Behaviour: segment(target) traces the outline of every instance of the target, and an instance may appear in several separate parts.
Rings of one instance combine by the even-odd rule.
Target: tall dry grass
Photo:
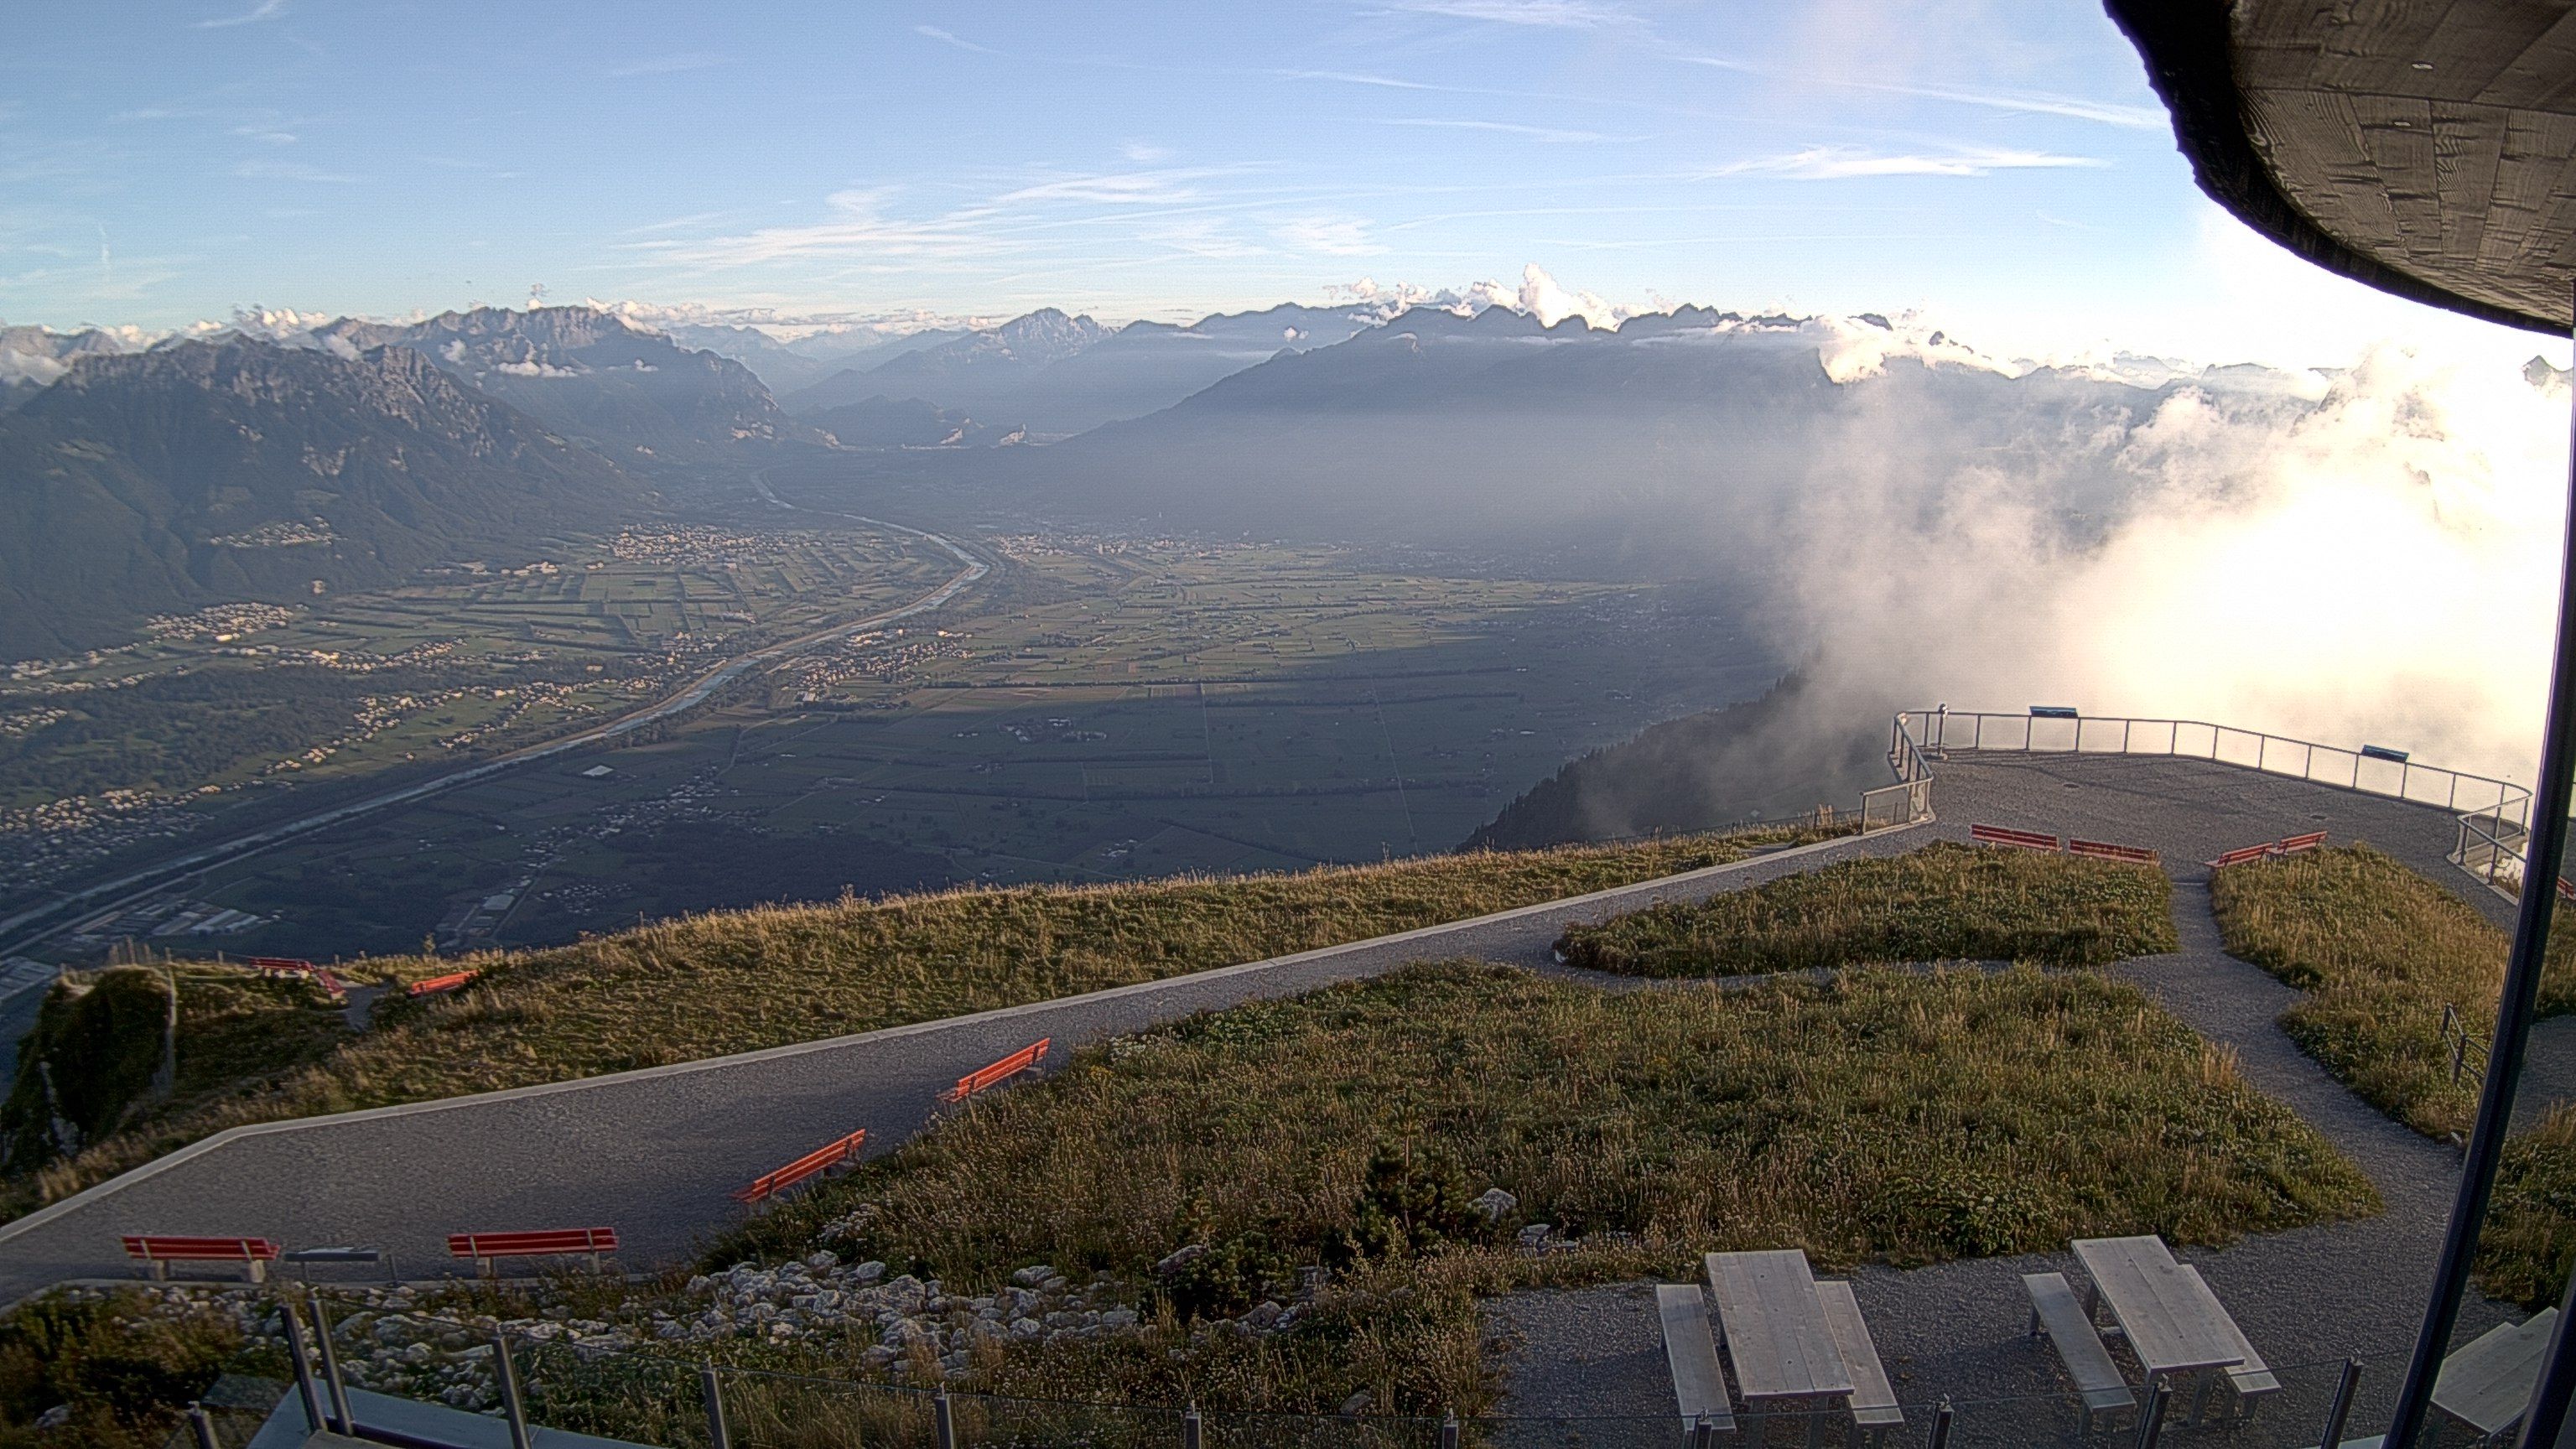
[[[2153,868],[2084,858],[1942,843],[1890,858],[1851,860],[1695,903],[1666,903],[1568,930],[1556,947],[1574,965],[1646,977],[1725,976],[1833,968],[1844,965],[1970,959],[2087,967],[2176,949],[2167,878]]]
[[[1821,837],[1813,829],[1773,827],[1720,834],[1521,852],[1480,852],[1280,875],[1184,878],[1105,886],[962,890],[816,906],[770,907],[681,918],[554,949],[457,958],[384,958],[361,963],[348,974],[407,981],[471,966],[484,973],[470,989],[424,1001],[388,1000],[369,1031],[316,1058],[308,1040],[283,1041],[276,1061],[241,1060],[235,1077],[0,1192],[0,1215],[14,1215],[230,1126],[583,1077],[836,1036],[1141,982],[1467,918],[1738,860],[1757,850]]]
[[[1525,1281],[1682,1272],[1705,1249],[1801,1246],[1827,1269],[1881,1259],[1907,1264],[2056,1247],[2072,1236],[2150,1232],[2197,1244],[2376,1210],[2374,1190],[2316,1131],[2241,1080],[2232,1061],[2131,988],[2094,975],[2016,970],[1872,971],[1733,992],[1703,985],[1614,994],[1504,968],[1459,964],[1421,967],[1284,1001],[1249,1004],[1083,1052],[1058,1076],[996,1096],[850,1175],[756,1220],[709,1261],[808,1254],[819,1244],[979,1286],[1040,1260],[1077,1275],[1105,1270],[1170,1311],[1183,1291],[1239,1304],[1281,1294],[1296,1266],[1343,1261],[1377,1274],[1403,1263],[1410,1301],[1447,1305],[1409,1331],[1449,1367],[1389,1369],[1394,1381],[1457,1396],[1460,1336],[1473,1340],[1472,1298]],[[1394,1157],[1469,1194],[1497,1185],[1518,1196],[1518,1212],[1488,1234],[1458,1230],[1418,1260],[1352,1253],[1370,1211],[1373,1162]],[[989,1380],[1007,1392],[1067,1392],[1116,1366],[1024,1353]],[[1541,1259],[1515,1255],[1508,1234],[1526,1220],[1592,1238],[1585,1251]],[[1153,1265],[1193,1242],[1240,1281],[1161,1280]],[[1350,1375],[1313,1366],[1309,1406],[1350,1388]],[[1170,1386],[1152,1373],[1123,1392]]]
[[[2376,849],[2360,844],[2218,871],[2212,881],[2213,906],[2227,950],[2303,992],[2280,1023],[2307,1053],[2371,1104],[2428,1136],[2466,1133],[2474,1117],[2477,1089],[2475,1078],[2453,1079],[2452,1055],[2440,1035],[2444,1006],[2456,1007],[2475,1041],[2487,1042],[2494,1029],[2508,945],[2507,938],[2466,902]],[[2551,943],[2539,1001],[2544,1015],[2576,1008],[2576,962],[2570,962],[2571,935],[2560,931]]]

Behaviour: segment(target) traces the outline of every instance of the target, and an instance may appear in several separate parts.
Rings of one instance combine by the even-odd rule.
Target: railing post
[[[1461,1425],[1455,1412],[1453,1408],[1446,1413],[1439,1432],[1439,1441],[1440,1449],[1459,1449],[1461,1437]],[[1188,1449],[1197,1449],[1195,1444]]]
[[[319,1296],[311,1300],[319,1353],[331,1405],[340,1426],[337,1432],[355,1437],[354,1420],[332,1340],[332,1326]]]
[[[196,1449],[221,1449],[212,1421],[200,1403],[191,1402],[186,1411]]]
[[[935,1430],[937,1449],[957,1449],[957,1443],[952,1401],[947,1390],[943,1387],[934,1398]]]
[[[299,1307],[293,1298],[281,1297],[280,1306],[289,1347],[289,1352],[310,1431],[319,1434],[330,1426],[314,1380]]]
[[[1182,1449],[1201,1449],[1203,1438],[1203,1426],[1201,1416],[1194,1402],[1186,1406],[1181,1422],[1182,1434]]]
[[[1946,1396],[1936,1407],[1928,1441],[1927,1449],[1947,1449],[1954,1409]]]
[[[2362,1363],[2356,1358],[2348,1358],[2343,1364],[2340,1380],[2332,1398],[2320,1443],[2320,1449],[2340,1449],[2344,1429],[2362,1370]]]
[[[515,1367],[512,1361],[506,1332],[496,1329],[493,1340],[495,1375],[510,1436],[512,1449],[531,1449],[531,1439]]]
[[[1690,1449],[1714,1449],[1715,1427],[1704,1415],[1694,1421],[1688,1441]]]
[[[730,1449],[730,1436],[723,1403],[719,1376],[713,1364],[702,1365],[701,1376],[702,1396],[711,1449]]]

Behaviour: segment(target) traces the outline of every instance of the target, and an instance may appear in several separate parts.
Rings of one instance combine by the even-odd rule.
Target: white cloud
[[[1560,129],[1513,123],[1478,120],[1422,118],[1389,118],[1380,120],[1379,124],[1404,127],[1480,131],[1507,134],[1553,143],[1590,143],[1643,139],[1638,137],[1615,137],[1593,131]]]
[[[714,266],[737,266],[804,258],[848,256],[915,262],[997,255],[1012,248],[983,229],[993,214],[988,207],[915,221],[883,215],[886,192],[853,188],[825,198],[830,217],[818,223],[762,228],[746,234],[695,241],[646,240],[624,244],[628,249],[656,253],[671,261]]]
[[[1129,141],[1121,147],[1121,155],[1129,161],[1142,164],[1149,164],[1169,159],[1173,153],[1170,148],[1143,141]]]
[[[287,0],[260,0],[250,11],[234,16],[206,19],[194,23],[194,28],[205,29],[227,28],[255,23],[277,18],[286,11]]]
[[[239,163],[232,170],[236,177],[253,180],[270,180],[328,184],[349,184],[357,178],[303,163],[263,160],[252,160]]]
[[[2095,158],[2004,148],[1972,148],[1936,153],[1878,153],[1851,146],[1829,145],[1737,162],[1715,169],[1709,175],[1763,175],[1804,180],[1831,180],[1899,176],[1979,177],[2003,170],[2095,167],[2107,164]]]
[[[1171,203],[1195,199],[1199,194],[1186,183],[1222,173],[1214,170],[1168,170],[1064,176],[1004,193],[994,198],[993,205],[1004,206],[1035,201],[1087,201],[1122,205]]]
[[[1627,309],[1615,307],[1593,292],[1569,290],[1535,262],[1525,265],[1522,282],[1515,299],[1519,309],[1535,317],[1543,324],[1552,327],[1569,316],[1582,316],[1592,325],[1604,327],[1615,326],[1628,313]]]
[[[1402,0],[1388,8],[1401,12],[1527,27],[1587,30],[1636,24],[1635,17],[1621,9],[1587,0]]]
[[[1237,258],[1264,255],[1268,249],[1236,234],[1223,218],[1195,217],[1144,230],[1141,234],[1144,240],[1160,244],[1189,255],[1212,258]]]
[[[914,33],[928,39],[956,48],[979,54],[995,54],[990,48],[964,39],[950,31],[936,26],[924,24],[913,26]]]
[[[562,367],[535,361],[500,362],[490,370],[503,375],[553,379],[576,377],[583,374],[583,369]]]
[[[1371,238],[1367,221],[1352,218],[1328,216],[1310,216],[1286,221],[1274,228],[1274,235],[1285,245],[1295,250],[1331,255],[1352,256],[1382,254],[1387,248]]]
[[[2123,104],[2055,94],[1995,91],[1962,87],[1928,86],[1802,72],[1794,78],[1802,83],[1843,89],[1913,97],[2017,113],[2046,115],[2083,120],[2130,129],[2160,129],[2170,122],[2165,110],[2156,106]],[[1769,76],[1781,73],[1773,67],[1728,57],[1680,54],[1672,58],[1686,64],[1744,74]]]

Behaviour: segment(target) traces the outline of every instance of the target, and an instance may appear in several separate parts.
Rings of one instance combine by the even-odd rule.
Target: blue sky
[[[1565,288],[1631,307],[1692,301],[1749,309],[1923,311],[1998,349],[2131,345],[2201,356],[2332,362],[2372,338],[2542,351],[2539,341],[2433,315],[2313,273],[2244,233],[2198,196],[2132,51],[2093,4],[1840,1],[1689,5],[1633,0],[1388,0],[1303,4],[382,4],[343,0],[165,0],[108,7],[29,0],[10,9],[0,71],[0,319],[175,326],[249,305],[388,315],[545,295],[773,309],[777,315],[1003,315],[1050,303],[1125,320],[1325,298],[1333,286],[1518,287],[1533,263]]]

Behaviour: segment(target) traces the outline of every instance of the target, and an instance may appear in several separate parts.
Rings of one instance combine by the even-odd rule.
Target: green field
[[[30,897],[187,834],[289,809],[297,794],[488,755],[656,700],[729,654],[916,598],[955,572],[956,561],[925,541],[878,529],[763,531],[668,525],[568,543],[561,561],[498,573],[460,564],[385,593],[314,599],[306,607],[228,606],[162,624],[132,645],[76,660],[16,665],[0,686],[0,904]]]
[[[996,574],[938,614],[797,656],[649,739],[564,757],[280,849],[191,887],[192,896],[271,919],[216,946],[307,955],[415,949],[429,935],[449,949],[550,943],[692,910],[972,883],[1114,881],[1179,873],[1282,870],[1444,851],[1568,757],[1656,720],[1758,693],[1777,668],[1714,592],[1395,572],[1350,550],[1123,540],[972,536]]]

